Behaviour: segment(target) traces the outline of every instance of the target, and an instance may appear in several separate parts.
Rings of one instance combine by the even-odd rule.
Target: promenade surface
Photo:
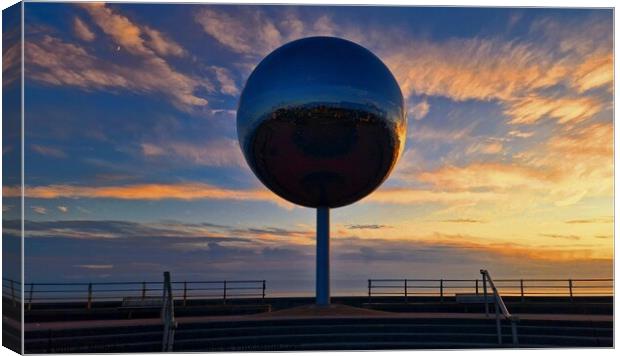
[[[420,312],[404,313],[387,312],[341,305],[333,305],[326,307],[320,307],[313,305],[304,306],[271,312],[248,315],[226,316],[209,316],[179,317],[175,318],[178,324],[185,324],[218,321],[232,321],[273,320],[331,318],[384,318],[407,319],[494,319],[496,314],[490,313],[488,317],[483,313],[462,313]],[[98,320],[28,323],[24,325],[26,331],[73,329],[81,329],[103,327],[114,327],[156,325],[162,324],[160,318],[151,318],[147,319]],[[613,321],[613,315],[567,314],[514,314],[522,320],[554,320],[577,321]]]

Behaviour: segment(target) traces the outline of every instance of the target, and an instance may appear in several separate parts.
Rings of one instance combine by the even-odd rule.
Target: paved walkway
[[[179,324],[215,321],[232,321],[273,320],[331,318],[350,318],[354,317],[365,318],[390,318],[401,319],[405,318],[412,319],[425,318],[448,319],[494,319],[495,315],[491,313],[488,317],[483,313],[399,313],[380,311],[341,305],[332,305],[328,307],[318,307],[314,305],[309,305],[272,312],[248,315],[226,316],[211,316],[177,317],[176,320]],[[46,330],[75,329],[105,327],[143,326],[152,325],[161,325],[161,320],[157,318],[144,319],[104,320],[69,321],[61,322],[25,323],[25,331]],[[552,314],[514,314],[523,320],[609,321],[613,321],[613,315]]]

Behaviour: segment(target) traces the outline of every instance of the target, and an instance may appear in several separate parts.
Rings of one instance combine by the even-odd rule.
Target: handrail
[[[166,271],[164,275],[163,302],[161,314],[164,330],[162,344],[162,352],[173,352],[174,335],[177,324],[174,317],[174,297],[172,293],[170,273]]]
[[[91,282],[45,283],[25,283],[23,292],[20,283],[3,277],[2,296],[15,304],[23,293],[26,310],[31,310],[33,304],[51,302],[63,302],[84,303],[87,309],[92,308],[97,301],[119,301],[128,296],[144,297],[151,296],[162,292],[165,287],[161,281],[125,282]],[[172,295],[185,307],[191,299],[217,299],[221,300],[243,298],[260,299],[264,300],[266,296],[266,280],[235,280],[201,281],[191,280],[170,282]]]
[[[516,324],[519,319],[515,316],[511,315],[506,306],[489,273],[487,270],[481,269],[480,272],[483,277],[485,310],[488,317],[488,305],[486,283],[488,282],[492,289],[494,297],[495,312],[498,340],[498,344],[503,344],[501,326],[499,316],[499,311],[503,315],[506,320],[510,321],[511,325],[512,337],[513,345],[518,345],[518,338]]]
[[[527,296],[548,296],[569,297],[572,302],[574,297],[591,296],[613,296],[613,279],[607,278],[561,279],[540,278],[526,279],[514,279],[503,279],[493,280],[496,287],[502,290],[502,296],[518,296],[524,303]],[[370,303],[373,296],[404,296],[406,301],[408,297],[421,296],[451,296],[460,293],[470,293],[481,294],[482,279],[391,279],[368,279],[368,299]]]

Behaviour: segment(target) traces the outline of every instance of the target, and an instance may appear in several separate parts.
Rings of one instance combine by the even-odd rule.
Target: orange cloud
[[[235,95],[239,95],[240,91],[235,82],[231,77],[230,72],[226,68],[215,66],[211,67],[215,72],[217,81],[220,85],[220,92],[230,95],[234,96]]]
[[[203,106],[207,104],[207,100],[193,94],[200,86],[212,90],[211,84],[204,79],[196,79],[175,71],[161,58],[154,55],[142,59],[142,65],[134,67],[122,66],[98,59],[79,46],[65,42],[49,35],[45,35],[42,39],[25,43],[25,54],[28,65],[26,74],[32,79],[51,85],[72,85],[86,90],[95,89],[103,89],[122,88],[136,92],[160,92],[171,98],[173,103],[180,108],[188,110],[195,106]]]
[[[432,202],[447,204],[472,204],[484,201],[488,201],[497,200],[501,195],[492,192],[456,191],[430,190],[419,189],[397,188],[380,188],[361,201],[363,202],[379,203],[388,204],[411,204],[434,203]]]
[[[548,98],[536,96],[511,101],[508,107],[504,112],[512,118],[508,123],[515,124],[532,124],[545,117],[556,119],[559,123],[578,122],[583,121],[592,117],[603,109],[602,103],[598,100],[590,97],[570,98],[565,97],[559,98]]]
[[[470,155],[475,153],[490,154],[496,154],[501,153],[504,148],[503,143],[495,141],[489,142],[479,142],[474,144],[467,148],[466,154]]]
[[[87,3],[81,5],[91,16],[95,22],[104,32],[110,36],[120,45],[124,48],[133,53],[146,54],[150,54],[151,50],[146,48],[144,39],[141,36],[141,31],[139,27],[133,23],[126,17],[115,13],[103,3]]]
[[[147,26],[142,29],[148,36],[147,45],[160,55],[164,56],[173,55],[171,56],[184,57],[187,53],[185,49],[162,33],[161,32]]]
[[[27,75],[35,80],[52,85],[71,85],[86,89],[103,89],[122,88],[141,93],[146,92],[159,92],[168,96],[178,108],[188,111],[197,106],[204,106],[208,104],[207,100],[194,94],[200,87],[213,91],[212,84],[205,78],[191,77],[173,69],[168,62],[161,57],[167,55],[182,56],[187,54],[182,47],[162,33],[147,26],[141,26],[112,10],[102,3],[86,3],[80,4],[89,14],[99,28],[119,45],[118,50],[125,50],[136,57],[141,63],[132,67],[116,65],[107,60],[100,60],[81,47],[46,34],[40,40],[35,37],[25,44],[25,55],[28,65]],[[75,29],[77,35],[84,39],[89,39],[88,29],[83,21],[76,18]]]
[[[118,186],[109,186],[93,187],[69,185],[29,186],[25,187],[25,196],[29,198],[49,199],[62,198],[106,198],[126,200],[156,200],[169,199],[192,200],[208,199],[219,200],[240,200],[273,202],[281,206],[288,207],[292,205],[265,189],[236,190],[216,187],[207,184],[197,183],[180,183],[178,184],[141,184]],[[19,187],[3,187],[3,196],[8,197],[19,197],[21,192]]]
[[[89,42],[94,40],[96,36],[95,35],[90,29],[80,18],[76,17],[74,19],[73,28],[75,35],[81,40]]]
[[[504,105],[513,124],[530,124],[546,116],[555,119],[560,123],[575,122],[590,118],[605,108],[596,99],[596,94],[586,93],[590,89],[604,87],[611,91],[613,76],[613,57],[610,36],[612,32],[609,24],[586,21],[578,26],[546,22],[536,22],[533,27],[540,27],[536,32],[544,32],[545,36],[537,41],[505,41],[498,37],[483,38],[453,39],[441,42],[420,41],[415,39],[407,41],[385,41],[389,45],[383,45],[366,40],[373,47],[379,48],[381,56],[397,78],[406,97],[413,94],[447,97],[457,101],[471,100],[498,101]],[[560,86],[568,90],[570,96],[554,99],[541,97],[542,90]]]
[[[612,156],[613,158],[613,123],[609,122],[596,123],[564,133],[555,136],[550,139],[547,146],[552,150],[574,157],[580,157],[580,159],[589,159],[586,157],[599,157],[607,159],[607,165],[613,165]]]
[[[549,171],[547,172],[515,164],[493,163],[474,163],[463,167],[451,166],[445,166],[433,171],[423,172],[418,175],[418,179],[423,182],[430,183],[437,187],[449,190],[499,189],[510,189],[518,187],[525,187],[532,188],[545,186],[550,182],[555,182],[559,176],[558,172]]]
[[[552,86],[560,82],[569,71],[568,67],[553,60],[547,52],[539,51],[528,44],[475,38],[476,39],[454,39],[441,43],[421,42],[409,43],[403,49],[385,53],[385,60],[397,78],[405,95],[418,94],[445,96],[459,101],[472,99],[483,100],[507,100],[512,99],[522,93]]]
[[[576,69],[573,74],[573,86],[577,88],[579,92],[584,92],[591,89],[606,86],[609,90],[613,81],[614,76],[613,67],[613,54],[609,53],[602,53],[590,57],[580,65]]]

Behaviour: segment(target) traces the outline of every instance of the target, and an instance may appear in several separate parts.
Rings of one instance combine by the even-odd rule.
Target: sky
[[[365,46],[383,60],[400,84],[407,106],[408,126],[405,150],[388,180],[373,193],[355,204],[331,211],[333,293],[364,292],[367,278],[476,278],[484,267],[496,278],[558,278],[611,277],[613,272],[613,17],[612,10],[492,8],[272,6],[25,3],[25,282],[160,279],[163,271],[171,271],[174,280],[266,279],[271,291],[310,293],[314,285],[315,211],[286,202],[263,187],[245,163],[236,138],[236,112],[239,96],[252,69],[271,51],[292,40],[315,35],[339,36]],[[19,237],[19,185],[4,183],[4,237]],[[8,160],[15,148],[5,139],[2,158]]]

